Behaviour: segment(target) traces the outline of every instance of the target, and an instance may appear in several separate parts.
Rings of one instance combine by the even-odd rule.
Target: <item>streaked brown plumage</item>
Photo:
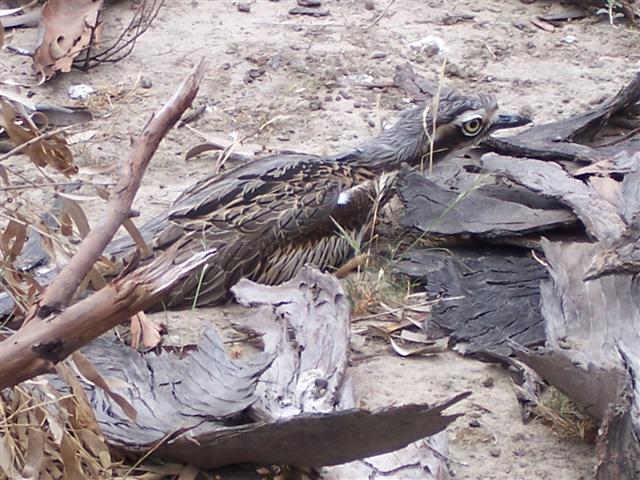
[[[242,277],[269,284],[276,284],[289,279],[306,263],[325,269],[340,266],[354,252],[344,233],[361,238],[371,228],[373,207],[377,201],[385,201],[395,178],[394,173],[404,163],[414,166],[429,160],[430,139],[433,105],[427,104],[405,111],[394,126],[362,145],[337,155],[323,156],[293,153],[273,155],[233,169],[220,176],[205,179],[190,187],[176,199],[168,213],[144,225],[140,231],[154,252],[162,251],[179,239],[188,236],[188,241],[178,255],[183,258],[201,250],[215,248],[218,252],[206,269],[197,272],[168,296],[163,304],[170,309],[216,304],[228,298],[230,288]],[[440,98],[434,138],[434,159],[438,160],[451,151],[465,147],[484,137],[494,129],[526,124],[526,119],[512,115],[499,115],[495,98],[485,95],[463,95],[451,89]],[[134,248],[132,241],[124,238],[111,243],[106,253],[117,258]]]

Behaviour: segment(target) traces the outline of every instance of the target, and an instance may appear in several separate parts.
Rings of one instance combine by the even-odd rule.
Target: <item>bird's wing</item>
[[[155,240],[154,248],[163,249],[181,236],[189,235],[190,239],[179,254],[188,256],[203,248],[219,250],[213,261],[201,277],[188,282],[169,299],[169,303],[177,305],[186,303],[205,304],[216,302],[242,277],[256,278],[267,267],[271,254],[286,245],[304,243],[301,239],[326,234],[326,225],[331,223],[331,214],[337,206],[340,192],[351,187],[352,181],[346,169],[336,168],[335,162],[328,162],[321,158],[307,155],[286,155],[262,160],[254,165],[234,170],[216,179],[203,181],[184,192],[176,201],[169,216],[170,227]]]
[[[187,230],[198,230],[202,227],[233,231],[246,235],[256,234],[269,235],[285,238],[295,234],[303,234],[311,230],[316,222],[327,217],[336,205],[341,191],[351,186],[351,179],[347,177],[347,170],[337,170],[334,164],[323,161],[321,157],[306,155],[280,155],[265,159],[247,168],[238,169],[227,175],[211,180],[206,180],[185,191],[175,202],[169,216],[170,221]]]

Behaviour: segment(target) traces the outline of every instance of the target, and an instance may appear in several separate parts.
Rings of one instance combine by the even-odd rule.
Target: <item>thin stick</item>
[[[364,28],[365,31],[369,30],[372,27],[378,23],[387,13],[389,9],[395,2],[395,0],[390,0],[385,7],[381,13],[368,25]]]

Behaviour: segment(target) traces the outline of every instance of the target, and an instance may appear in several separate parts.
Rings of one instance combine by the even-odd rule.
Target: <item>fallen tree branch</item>
[[[80,283],[92,267],[124,221],[130,216],[131,206],[146,168],[160,142],[195,98],[206,67],[206,62],[200,61],[164,107],[151,118],[136,141],[123,167],[122,175],[109,200],[104,221],[90,231],[69,263],[46,289],[41,300],[21,329],[13,335],[0,343],[0,389],[11,386],[52,369],[55,364],[88,342],[139,311],[152,305],[182,277],[203,264],[213,252],[208,251],[179,265],[173,265],[175,250],[171,249],[146,267],[120,278],[88,298],[66,309]]]
[[[103,222],[95,227],[82,242],[76,254],[45,291],[35,313],[41,320],[69,304],[78,286],[122,224],[131,214],[131,206],[145,171],[160,142],[194,100],[207,64],[201,60],[184,81],[177,91],[164,107],[151,118],[134,144],[124,165],[120,179],[114,190],[107,205],[107,210]]]
[[[56,364],[87,343],[140,311],[158,302],[161,297],[183,278],[205,263],[215,254],[215,250],[210,250],[197,254],[180,264],[174,266],[175,254],[182,242],[178,242],[152,263],[116,280],[91,296],[67,308],[58,315],[53,315],[45,320],[36,319],[26,324],[14,334],[0,343],[0,390],[12,386],[41,374],[50,372]]]

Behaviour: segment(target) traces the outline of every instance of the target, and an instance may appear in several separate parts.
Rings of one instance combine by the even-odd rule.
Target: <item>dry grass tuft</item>
[[[410,290],[410,282],[402,282],[392,277],[389,268],[369,262],[369,265],[344,279],[344,285],[351,302],[353,318],[366,314],[377,313],[384,309],[402,307],[406,302],[406,298]]]
[[[539,420],[551,426],[556,434],[563,438],[578,439],[590,444],[594,442],[597,434],[597,426],[591,417],[587,414],[574,402],[570,399],[561,391],[553,387],[550,387],[540,395],[538,403],[534,410]]]
[[[109,114],[117,108],[134,108],[142,103],[142,100],[150,95],[149,91],[140,87],[140,79],[138,79],[133,86],[120,83],[116,85],[102,86],[96,88],[94,93],[79,103],[90,110],[96,115],[100,116]]]

